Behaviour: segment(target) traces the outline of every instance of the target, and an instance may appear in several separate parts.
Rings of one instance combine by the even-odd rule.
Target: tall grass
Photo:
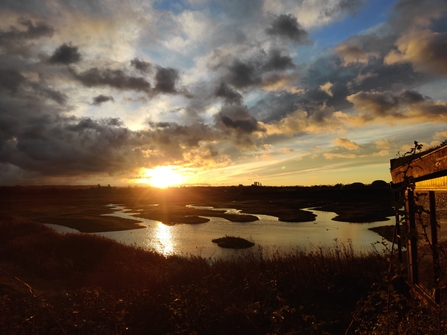
[[[373,284],[381,281],[387,267],[386,259],[378,253],[355,255],[350,245],[336,244],[331,249],[317,248],[313,251],[295,250],[285,254],[259,248],[230,259],[209,260],[198,257],[169,257],[128,246],[97,236],[81,234],[58,234],[40,224],[0,214],[0,328],[4,334],[258,334],[344,334],[361,299],[367,299]]]

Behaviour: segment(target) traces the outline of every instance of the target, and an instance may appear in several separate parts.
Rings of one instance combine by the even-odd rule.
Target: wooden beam
[[[403,182],[405,176],[414,178],[414,181],[421,181],[433,178],[441,177],[447,175],[447,146],[444,146],[429,153],[413,159],[412,161],[410,156],[390,160],[392,182],[398,184]]]

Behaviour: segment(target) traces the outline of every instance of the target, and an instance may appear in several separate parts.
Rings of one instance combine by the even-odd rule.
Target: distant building
[[[259,187],[263,185],[259,182],[255,181],[252,185],[252,186]]]

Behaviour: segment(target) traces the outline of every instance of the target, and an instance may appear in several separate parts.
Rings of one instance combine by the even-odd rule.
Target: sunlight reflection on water
[[[393,221],[357,224],[333,221],[334,213],[307,209],[317,215],[316,220],[309,222],[280,222],[277,217],[255,214],[260,220],[253,222],[233,222],[217,217],[208,217],[210,222],[199,224],[181,224],[173,226],[168,226],[158,221],[151,220],[138,217],[138,210],[134,214],[122,205],[111,204],[107,205],[116,212],[103,216],[116,216],[127,219],[138,219],[145,228],[122,231],[94,233],[115,240],[119,242],[140,247],[167,255],[175,254],[200,256],[205,258],[216,257],[226,257],[237,254],[244,254],[244,250],[223,249],[211,242],[212,239],[229,235],[241,237],[255,242],[256,246],[250,250],[255,250],[260,246],[266,251],[288,251],[299,248],[304,251],[310,251],[320,247],[330,247],[335,245],[335,241],[344,245],[351,244],[355,252],[366,252],[373,249],[372,244],[382,240],[380,236],[367,228],[388,225],[393,225]],[[67,228],[55,225],[48,225],[60,232],[67,232]],[[234,209],[223,209],[229,213],[235,214],[241,212]],[[376,245],[377,250],[382,250],[384,246]]]
[[[167,255],[172,254],[174,251],[174,244],[171,233],[171,227],[163,224],[164,223],[158,222],[156,228],[155,235],[158,240],[158,242],[156,250],[160,253]]]

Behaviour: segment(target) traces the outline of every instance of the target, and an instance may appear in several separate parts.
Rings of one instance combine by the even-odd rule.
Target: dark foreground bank
[[[308,255],[298,250],[286,255],[268,255],[258,249],[237,259],[211,262],[201,258],[164,257],[159,254],[129,247],[98,236],[75,234],[57,234],[43,225],[2,214],[0,218],[0,329],[6,334],[316,334],[371,334],[372,327],[385,329],[383,310],[391,306],[382,300],[383,277],[387,269],[386,258],[378,254],[355,256],[349,246],[337,245],[331,250],[320,249]],[[393,321],[396,327],[400,323]],[[407,323],[405,314],[402,318]]]

